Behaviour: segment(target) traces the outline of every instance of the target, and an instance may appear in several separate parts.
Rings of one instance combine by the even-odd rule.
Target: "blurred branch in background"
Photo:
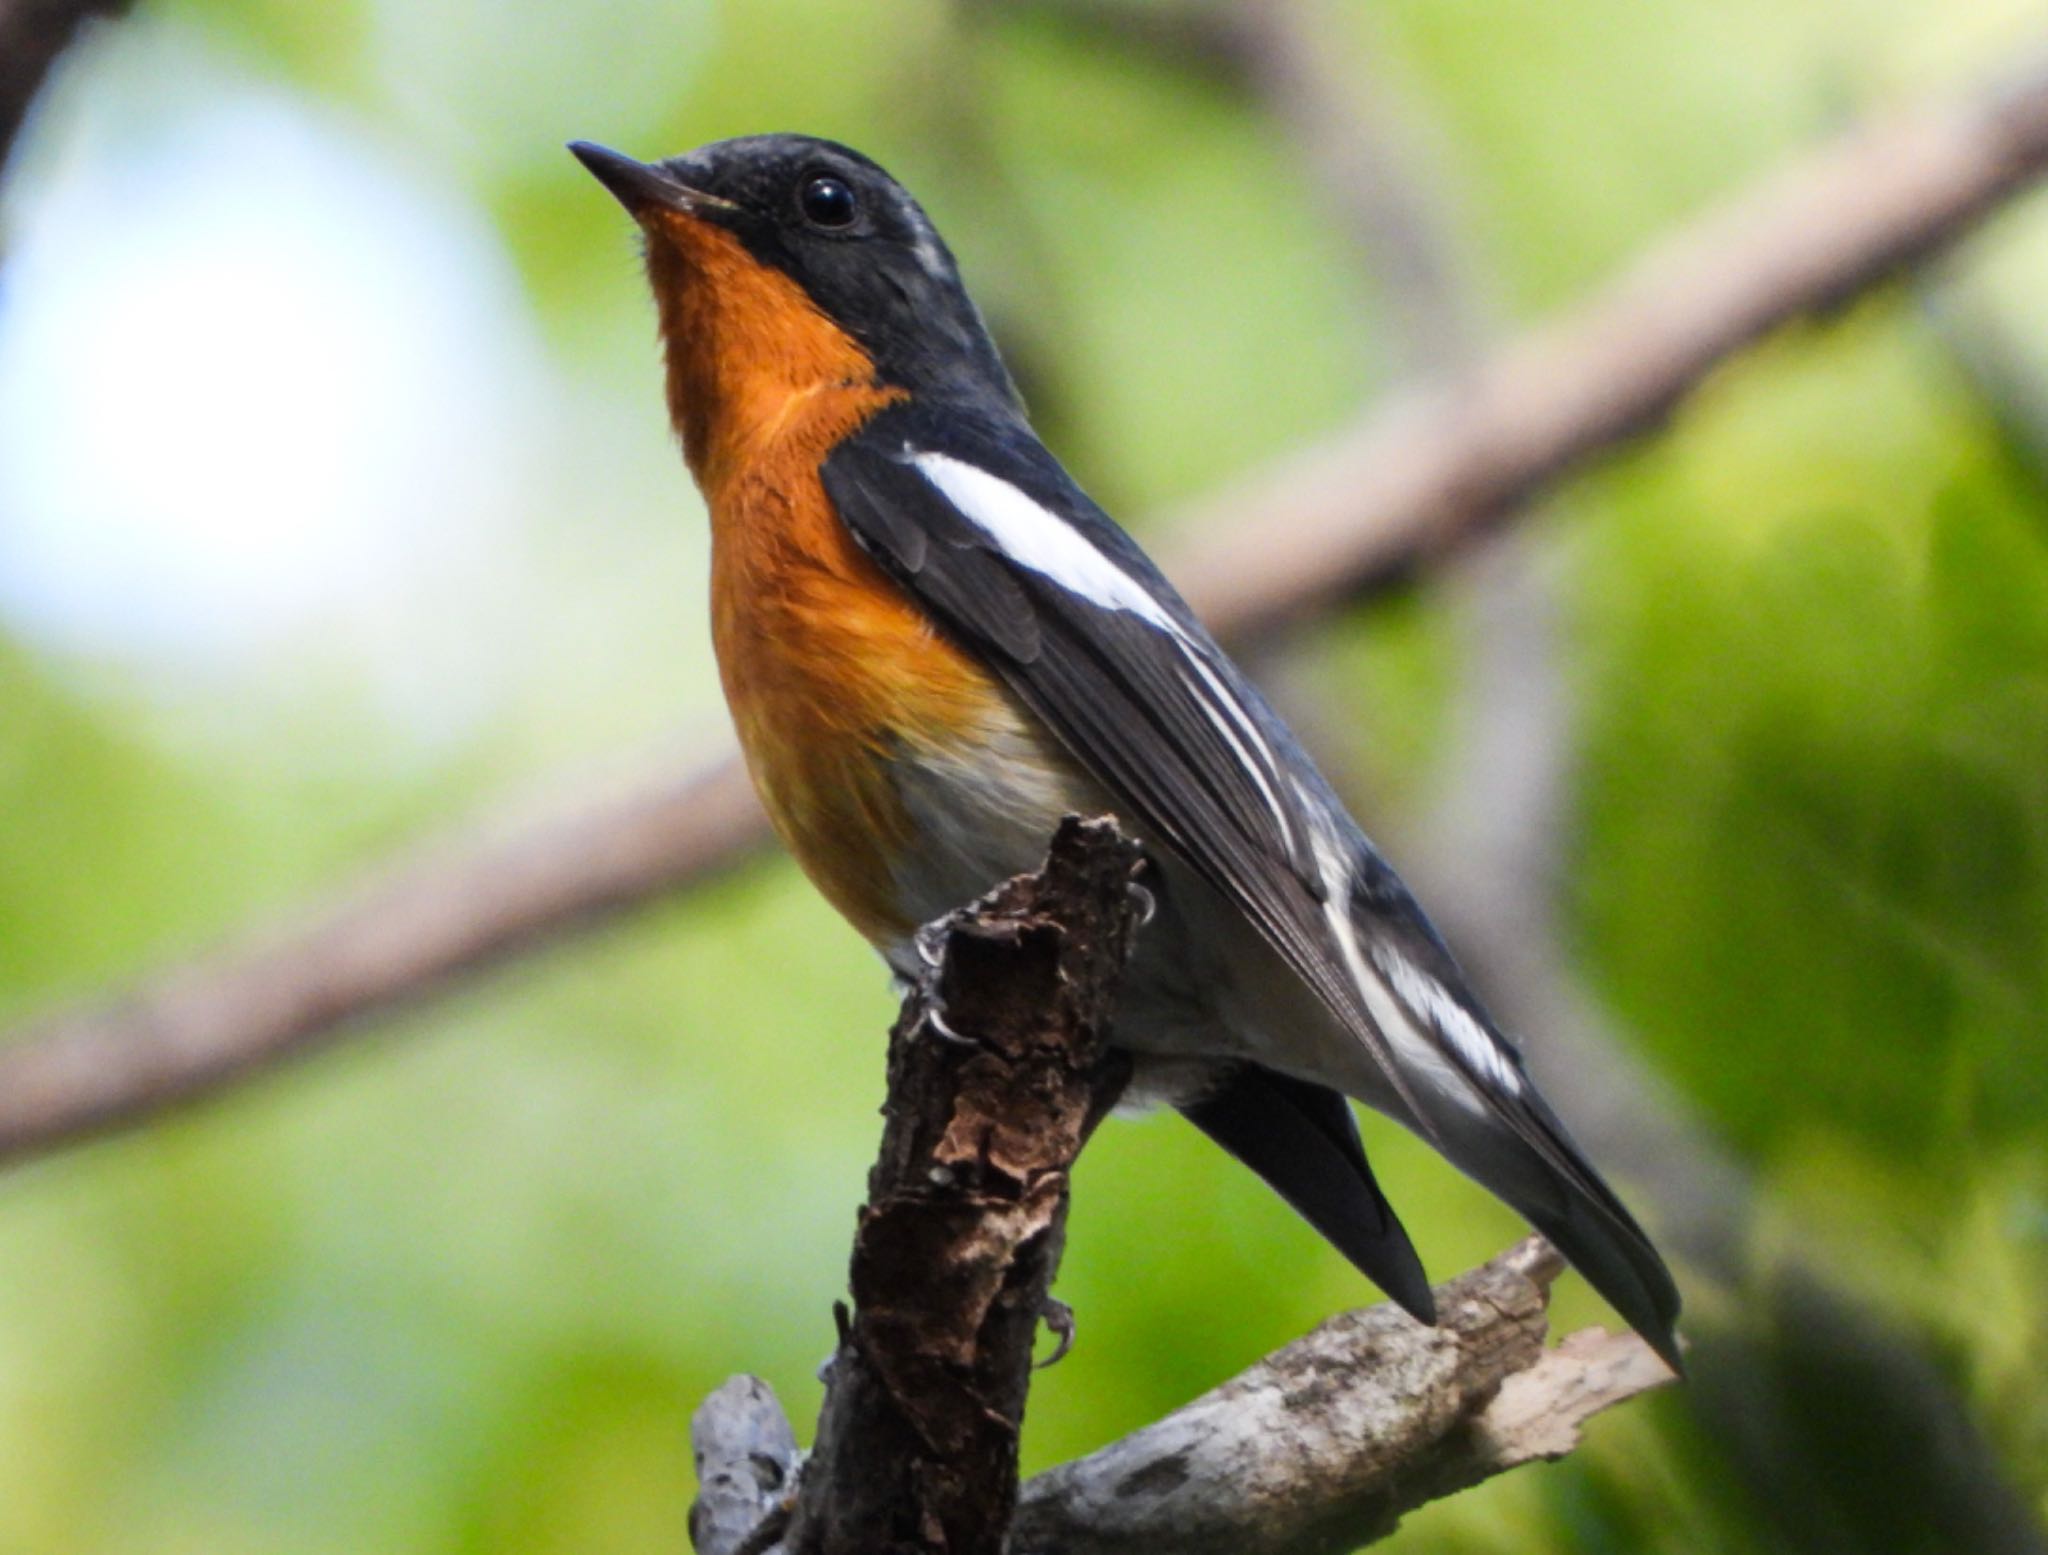
[[[683,881],[705,881],[750,855],[761,841],[764,823],[744,772],[734,760],[693,772],[663,768],[613,794],[583,792],[538,815],[503,816],[467,835],[439,838],[385,873],[287,927],[271,929],[224,953],[169,970],[115,1005],[56,1017],[30,1027],[23,1045],[0,1050],[0,1156],[18,1154],[153,1113],[430,993],[456,972],[493,965],[540,942],[647,901]]]
[[[1698,1122],[1687,1103],[1636,1055],[1581,987],[1564,952],[1557,911],[1558,849],[1569,836],[1577,725],[1560,656],[1550,584],[1519,533],[1480,553],[1457,580],[1469,653],[1445,787],[1432,811],[1400,848],[1409,876],[1510,1028],[1530,1035],[1527,1059],[1580,1137],[1607,1168],[1640,1185],[1655,1206],[1659,1239],[1688,1264],[1688,1298],[1710,1318],[1692,1325],[1698,1359],[1687,1401],[1737,1463],[1781,1547],[1812,1555],[1859,1555],[1868,1550],[1970,1550],[1979,1555],[2048,1555],[2048,1543],[1948,1381],[1913,1334],[1890,1327],[1828,1271],[1797,1256],[1766,1264],[1756,1257],[1762,1205],[1754,1175]],[[1708,1282],[1723,1298],[1699,1302]]]
[[[1342,47],[1342,31],[1322,0],[1248,0],[1241,4],[1134,4],[1127,0],[961,0],[969,14],[1038,16],[1172,66],[1201,73],[1243,94],[1288,134],[1293,151],[1314,181],[1320,202],[1365,261],[1382,294],[1404,377],[1441,372],[1469,363],[1484,338],[1483,320],[1450,217],[1429,125],[1404,103],[1395,83],[1359,50]]]
[[[1256,632],[1408,572],[1488,528],[1536,490],[1595,453],[1653,428],[1724,359],[1791,318],[1823,312],[1957,238],[2016,191],[2039,178],[2048,159],[2048,66],[1969,99],[1897,114],[1853,131],[1760,181],[1662,239],[1591,300],[1493,352],[1471,372],[1400,394],[1353,430],[1216,494],[1183,517],[1196,539],[1177,561],[1176,580],[1221,631]]]
[[[32,103],[54,63],[89,21],[125,12],[131,0],[0,0],[0,173],[6,170],[14,143]]]
[[[1348,431],[1231,487],[1185,517],[1197,538],[1166,566],[1219,635],[1243,643],[1407,574],[1489,527],[1518,502],[1602,450],[1651,427],[1728,356],[1774,326],[1830,307],[1960,236],[2048,167],[2048,67],[2037,66],[2011,84],[1886,119],[1808,155],[1669,236],[1590,302],[1514,340],[1469,371],[1401,396]],[[29,1021],[0,1050],[0,1158],[148,1117],[521,951],[690,883],[735,861],[762,839],[762,822],[730,760],[694,775],[656,772],[629,802],[487,828],[484,842],[435,842],[339,904],[316,905],[288,935],[270,933],[144,981],[119,998]]]
[[[1569,838],[1577,723],[1561,659],[1552,580],[1521,536],[1505,535],[1459,570],[1453,582],[1466,653],[1443,782],[1430,809],[1400,842],[1407,874],[1511,1028],[1530,1035],[1527,1054],[1541,1081],[1564,1096],[1561,1107],[1601,1161],[1644,1187],[1658,1207],[1658,1232],[1689,1264],[1723,1282],[1736,1281],[1745,1265],[1753,1186],[1739,1165],[1692,1119],[1687,1106],[1621,1040],[1581,989],[1563,950],[1556,895],[1560,849]]]

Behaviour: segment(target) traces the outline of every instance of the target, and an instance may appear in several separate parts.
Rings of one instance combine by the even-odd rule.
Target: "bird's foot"
[[[1069,1354],[1074,1342],[1077,1326],[1075,1313],[1071,1306],[1047,1294],[1043,1301],[1039,1316],[1055,1339],[1055,1348],[1049,1356],[1034,1365],[1034,1369],[1046,1369],[1056,1364]]]
[[[982,1045],[977,1039],[960,1034],[947,1024],[943,1011],[943,1006],[934,989],[922,1013],[922,1025],[943,1040],[958,1046],[977,1048]]]
[[[1127,890],[1136,905],[1138,914],[1137,925],[1141,929],[1152,922],[1157,912],[1157,898],[1152,889],[1134,880],[1129,883]]]

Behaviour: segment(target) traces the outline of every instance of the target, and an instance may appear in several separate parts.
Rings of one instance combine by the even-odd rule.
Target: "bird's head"
[[[669,357],[672,407],[689,446],[692,423],[705,417],[704,400],[749,392],[746,385],[765,374],[798,393],[856,379],[930,398],[976,398],[1014,405],[1015,392],[947,247],[915,199],[874,162],[837,142],[775,133],[720,141],[664,161],[646,163],[584,141],[570,148],[640,224]]]

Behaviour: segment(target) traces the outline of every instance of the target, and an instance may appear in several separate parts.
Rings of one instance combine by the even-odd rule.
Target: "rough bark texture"
[[[1588,1330],[1545,1352],[1547,1290],[1564,1265],[1546,1244],[1533,1238],[1439,1291],[1440,1325],[1426,1329],[1389,1304],[1340,1315],[1174,1414],[1086,1458],[1033,1479],[1017,1518],[1012,1555],[1337,1555],[1386,1537],[1405,1513],[1526,1461],[1562,1456],[1576,1446],[1582,1422],[1610,1404],[1672,1379],[1670,1371],[1635,1337]]]
[[[802,1457],[789,1422],[771,1388],[757,1377],[741,1376],[730,1379],[706,1399],[692,1417],[691,1434],[699,1490],[689,1518],[691,1541],[699,1555],[734,1555],[767,1549],[783,1531]]]
[[[831,1372],[814,1451],[802,1481],[786,1546],[794,1555],[997,1554],[1016,1502],[1018,1441],[1035,1337],[1061,1250],[1071,1167],[1083,1143],[1120,1093],[1129,1071],[1103,1041],[1135,923],[1130,884],[1140,854],[1107,821],[1063,822],[1042,872],[1017,878],[943,922],[934,969],[906,1001],[890,1040],[885,1131],[857,1231],[851,1267],[852,1310]]]
[[[1013,1555],[1336,1555],[1387,1537],[1408,1512],[1519,1465],[1567,1455],[1594,1414],[1673,1379],[1638,1337],[1589,1328],[1545,1350],[1548,1287],[1565,1266],[1548,1244],[1532,1238],[1438,1290],[1440,1324],[1427,1329],[1390,1304],[1340,1315],[1166,1418],[1089,1456],[1038,1475],[1024,1487],[1006,1550]],[[766,1385],[737,1377],[709,1399],[693,1424],[701,1474],[713,1463],[726,1471],[703,1495],[737,1495],[743,1514],[712,1539],[704,1513],[693,1519],[698,1555],[781,1555],[778,1489],[794,1471],[795,1450]]]

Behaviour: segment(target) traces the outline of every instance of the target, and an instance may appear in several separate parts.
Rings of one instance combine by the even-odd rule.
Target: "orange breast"
[[[915,926],[895,887],[895,866],[916,843],[891,773],[895,764],[972,744],[981,730],[1011,723],[1006,700],[982,670],[944,640],[855,546],[831,511],[812,465],[801,472],[793,461],[750,471],[714,509],[713,629],[723,682],[750,771],[777,830],[823,894],[871,941],[887,944]]]
[[[898,588],[869,561],[831,510],[818,466],[841,439],[901,393],[877,384],[871,358],[784,274],[755,260],[729,232],[685,215],[663,212],[649,218],[648,262],[667,348],[669,401],[690,466],[708,502],[713,526],[713,632],[723,683],[751,775],[776,829],[819,889],[869,940],[887,944],[916,926],[899,897],[894,874],[913,830],[891,770],[900,761],[961,752],[987,730],[1012,728],[1017,720],[1004,694],[974,662],[942,640]]]

